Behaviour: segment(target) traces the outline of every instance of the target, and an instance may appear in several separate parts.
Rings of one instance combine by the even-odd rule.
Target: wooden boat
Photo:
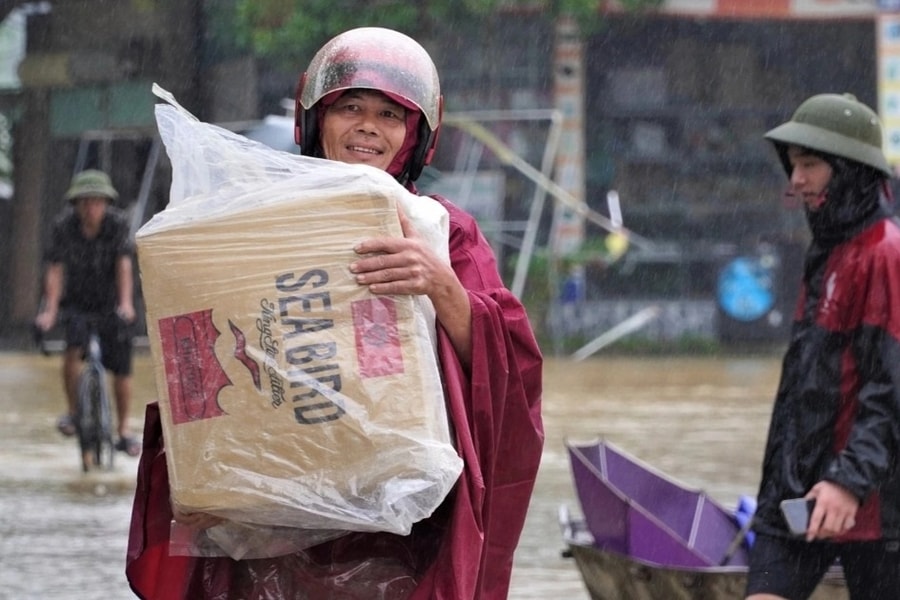
[[[593,600],[743,600],[748,564],[747,526],[742,527],[736,515],[701,490],[687,487],[603,440],[583,445],[567,444],[577,496],[581,504],[583,519],[574,519],[566,507],[561,507],[559,518],[567,555],[573,558]],[[835,566],[817,588],[810,600],[845,600],[849,598],[840,568]]]

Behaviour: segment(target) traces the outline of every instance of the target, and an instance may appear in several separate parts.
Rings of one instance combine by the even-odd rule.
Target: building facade
[[[800,209],[783,203],[784,173],[761,134],[786,118],[801,100],[814,93],[850,91],[872,106],[878,106],[876,19],[890,8],[886,2],[847,0],[667,0],[659,10],[637,15],[620,12],[615,1],[600,1],[601,24],[583,32],[584,203],[599,213],[608,214],[607,194],[617,191],[625,226],[655,243],[653,251],[632,249],[613,262],[603,247],[608,231],[589,226],[585,230],[586,251],[576,257],[584,273],[585,320],[566,320],[574,335],[589,338],[645,303],[668,302],[673,324],[657,323],[662,336],[701,334],[733,339],[763,331],[768,337],[781,335],[789,312],[797,257],[806,241]],[[202,0],[53,0],[45,12],[28,16],[26,56],[18,68],[23,88],[0,107],[13,117],[15,193],[4,209],[0,240],[0,337],[24,333],[38,306],[42,243],[72,172],[91,165],[111,170],[125,209],[141,209],[137,222],[165,206],[168,182],[164,156],[157,161],[151,83],[158,82],[201,119],[218,122],[261,118],[279,92],[289,96],[298,74],[265,71],[249,56],[220,61],[206,50]],[[554,20],[540,12],[516,11],[481,24],[478,31],[453,31],[439,37],[422,37],[441,71],[446,111],[538,111],[554,107]],[[720,291],[722,277],[743,257],[763,271],[757,284],[768,286],[770,308],[743,321],[723,313]],[[485,150],[479,154],[477,170],[499,175],[501,194],[498,219],[510,224],[526,219],[534,197],[534,184],[498,157]],[[547,140],[548,122],[522,120],[487,123],[493,133],[532,165],[540,165]],[[472,152],[472,140],[446,126],[435,165],[439,171],[455,172]],[[539,300],[539,326],[554,321],[557,280],[531,277],[522,295]],[[547,246],[553,204],[547,203],[537,245]],[[515,241],[497,243],[506,272],[517,250]],[[22,3],[0,1],[0,15]],[[677,321],[702,325],[703,331],[678,326]]]

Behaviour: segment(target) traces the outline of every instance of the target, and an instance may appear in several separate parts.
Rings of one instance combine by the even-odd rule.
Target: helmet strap
[[[419,124],[418,142],[413,152],[412,158],[409,162],[409,169],[408,178],[411,182],[417,180],[425,166],[431,163],[434,155],[442,121],[443,103],[442,95],[439,99],[438,110],[438,124],[433,132],[424,116],[420,119]]]
[[[319,101],[308,110],[304,109],[300,100],[307,81],[307,73],[303,72],[297,86],[295,97],[294,141],[300,148],[300,154],[307,156],[314,156],[321,157],[321,151],[319,147],[320,117],[322,113]]]

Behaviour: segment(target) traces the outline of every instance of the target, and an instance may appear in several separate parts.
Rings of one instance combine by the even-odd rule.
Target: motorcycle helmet
[[[767,132],[764,137],[773,142],[789,177],[792,170],[786,156],[787,145],[801,146],[816,151],[848,159],[873,168],[890,179],[893,174],[883,152],[881,123],[875,112],[856,98],[852,93],[840,94],[822,94],[813,96],[805,101],[798,107],[789,121]]]
[[[416,180],[423,169],[432,159],[442,119],[442,99],[436,67],[425,49],[412,38],[393,30],[375,27],[363,27],[344,32],[326,43],[316,54],[298,84],[295,102],[295,142],[300,145],[301,154],[321,157],[320,127],[325,101],[337,99],[336,92],[359,88],[379,91],[406,108],[413,117],[407,119],[407,144],[413,145],[403,165],[388,170],[401,182]]]

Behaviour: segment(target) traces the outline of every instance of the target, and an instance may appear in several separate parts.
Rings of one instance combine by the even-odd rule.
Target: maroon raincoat
[[[439,355],[452,431],[465,467],[456,486],[434,515],[416,524],[408,537],[381,533],[352,533],[306,551],[276,558],[235,561],[229,558],[169,556],[171,514],[165,452],[157,405],[148,406],[127,554],[126,575],[133,590],[140,598],[158,600],[193,599],[356,599],[395,598],[461,600],[501,600],[507,597],[514,552],[521,534],[542,451],[543,431],[540,410],[542,383],[542,358],[523,306],[503,285],[491,250],[472,217],[442,198],[436,198],[450,213],[449,249],[453,269],[468,292],[472,310],[472,364],[469,372],[461,366],[446,335],[438,327]]]

